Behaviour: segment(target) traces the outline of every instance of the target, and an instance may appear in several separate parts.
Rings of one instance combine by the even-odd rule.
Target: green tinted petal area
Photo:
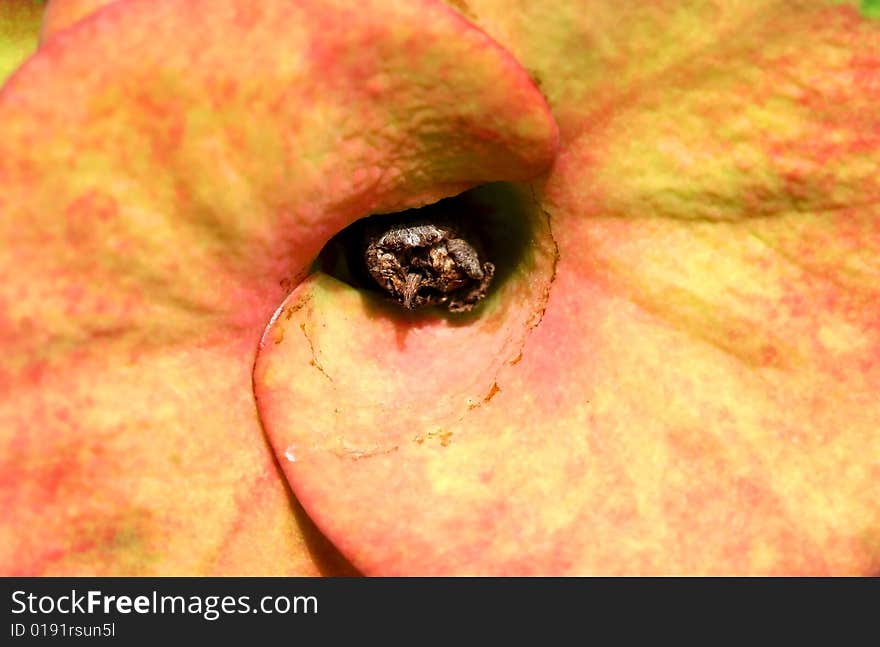
[[[862,0],[861,5],[861,11],[864,16],[871,18],[880,18],[880,0]]]
[[[0,85],[18,67],[20,63],[36,49],[42,14],[46,4],[44,0],[6,0],[0,4]]]

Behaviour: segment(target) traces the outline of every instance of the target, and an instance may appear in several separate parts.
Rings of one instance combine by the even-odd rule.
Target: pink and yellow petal
[[[0,571],[21,574],[312,574],[349,568],[316,532],[294,502],[266,443],[253,400],[251,370],[258,339],[272,312],[332,233],[366,213],[417,205],[487,180],[524,179],[546,168],[556,149],[556,129],[546,105],[522,69],[483,34],[436,2],[290,2],[125,0],[53,35],[0,95],[0,239],[3,359],[0,365],[3,520]]]
[[[880,408],[880,296],[877,117],[880,25],[854,2],[747,2],[565,3],[471,1],[451,3],[512,51],[539,83],[560,123],[563,147],[553,170],[534,190],[549,218],[560,255],[543,318],[514,358],[505,349],[509,333],[502,323],[516,311],[515,288],[467,326],[452,329],[442,322],[373,317],[366,301],[322,277],[305,284],[275,323],[276,336],[261,351],[255,375],[261,413],[286,471],[308,512],[356,564],[369,573],[613,574],[630,573],[871,573],[880,569]],[[497,325],[497,337],[472,338]]]

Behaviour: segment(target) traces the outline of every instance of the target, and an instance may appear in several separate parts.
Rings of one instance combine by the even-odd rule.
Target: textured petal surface
[[[266,335],[255,373],[259,409],[290,482],[319,527],[365,572],[386,574],[867,573],[880,571],[880,115],[880,26],[867,3],[805,1],[726,2],[671,0],[651,2],[459,0],[450,3],[513,52],[545,92],[560,126],[563,150],[551,174],[523,191],[520,205],[549,213],[559,258],[541,322],[529,333],[529,316],[544,309],[533,285],[550,276],[553,253],[541,254],[474,321],[458,327],[441,320],[397,317],[325,276],[301,284]]]
[[[430,1],[374,1],[124,0],[104,8],[68,29],[57,31],[0,92],[0,266],[5,281],[0,286],[0,475],[0,572],[7,574],[248,574],[344,572],[349,568],[314,530],[293,500],[262,433],[252,394],[252,364],[261,332],[286,293],[303,275],[326,239],[360,215],[422,204],[489,180],[523,180],[545,170],[556,150],[557,131],[546,104],[525,72],[501,48],[443,4]]]
[[[46,6],[41,27],[41,40],[45,41],[55,33],[71,26],[100,9],[118,0],[49,0]]]

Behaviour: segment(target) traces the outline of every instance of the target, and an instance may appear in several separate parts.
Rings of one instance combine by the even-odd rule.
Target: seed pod
[[[494,265],[481,259],[476,240],[453,225],[446,223],[416,222],[390,225],[385,228],[368,231],[364,259],[369,274],[393,299],[408,309],[430,306],[442,306],[453,312],[469,311],[485,297],[494,274]]]

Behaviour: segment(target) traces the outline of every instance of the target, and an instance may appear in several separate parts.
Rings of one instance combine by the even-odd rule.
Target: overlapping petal
[[[376,315],[374,304],[326,278],[314,278],[295,293],[266,337],[255,372],[259,408],[290,482],[319,526],[364,572],[381,574],[864,573],[880,570],[880,173],[880,24],[856,3],[820,1],[650,2],[460,0],[450,3],[509,49],[540,84],[561,127],[562,153],[549,176],[522,189],[524,208],[548,213],[560,257],[546,305],[529,290],[546,278],[552,255],[542,256],[472,323],[458,327],[442,321]],[[544,315],[530,333],[515,318]],[[511,330],[519,331],[521,348],[510,352]]]
[[[258,341],[271,314],[332,233],[366,213],[420,205],[486,181],[527,179],[546,168],[555,152],[557,129],[540,94],[516,62],[485,35],[439,2],[195,0],[124,0],[48,34],[41,48],[0,91],[0,265],[4,279],[0,291],[0,394],[3,520],[0,524],[0,571],[23,574],[248,574],[337,572],[348,568],[313,529],[290,495],[264,437],[253,400],[251,371]]]

